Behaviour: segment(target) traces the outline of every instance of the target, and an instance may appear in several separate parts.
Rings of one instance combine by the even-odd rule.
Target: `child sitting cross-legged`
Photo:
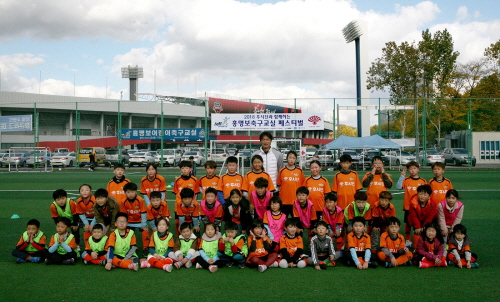
[[[200,269],[203,268],[208,270],[213,273],[217,271],[219,267],[223,267],[223,261],[220,260],[218,256],[218,246],[219,240],[221,236],[220,232],[216,231],[216,226],[212,223],[206,223],[205,226],[205,231],[201,239],[199,246],[199,250],[200,256],[197,257],[196,269]]]
[[[292,267],[304,268],[307,264],[307,260],[303,258],[304,246],[302,237],[298,235],[297,218],[290,218],[285,221],[286,233],[282,235],[280,239],[279,250],[281,257],[279,261],[279,267],[284,268]]]
[[[172,271],[174,261],[168,256],[173,250],[174,245],[174,241],[173,234],[168,231],[169,226],[169,222],[166,218],[162,217],[156,221],[156,230],[151,237],[148,248],[149,255],[147,257],[147,261],[141,261],[141,268],[145,268],[154,267],[170,272]],[[180,268],[180,265],[176,263],[176,268]]]
[[[106,234],[106,229],[104,225],[100,223],[93,225],[92,231],[92,235],[85,240],[85,250],[82,254],[82,257],[84,264],[106,265],[106,256],[107,252],[106,248],[106,244],[108,237],[104,234]]]
[[[227,222],[225,225],[225,233],[219,241],[219,250],[218,255],[221,260],[224,261],[227,267],[231,267],[233,264],[237,264],[238,268],[242,269],[245,267],[245,263],[246,257],[248,253],[248,248],[245,241],[245,235],[243,234],[238,235],[238,225],[233,222]]]
[[[409,265],[411,264],[410,260],[412,259],[413,255],[405,244],[405,239],[403,235],[399,234],[400,227],[401,221],[395,216],[387,218],[387,231],[381,234],[380,241],[380,250],[377,255],[380,260],[384,263],[386,268],[392,267],[396,267],[402,265]]]
[[[336,266],[335,260],[336,256],[335,248],[332,239],[328,234],[328,224],[323,221],[319,221],[316,225],[316,235],[311,238],[310,245],[310,256],[307,260],[308,265],[314,266],[315,270],[326,270],[328,266]]]
[[[36,219],[30,219],[27,224],[26,230],[21,237],[16,247],[17,248],[12,251],[12,255],[17,258],[16,261],[18,263],[23,263],[28,262],[37,263],[45,260],[45,251],[46,237],[42,231],[40,231],[40,222]]]

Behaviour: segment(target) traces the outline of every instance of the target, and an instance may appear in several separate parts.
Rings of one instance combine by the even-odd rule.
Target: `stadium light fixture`
[[[360,37],[363,33],[360,24],[356,21],[352,21],[342,29],[343,34],[346,41],[348,43],[355,41],[356,55],[356,72],[357,102],[357,106],[361,106],[362,102],[361,97],[361,83],[360,44]],[[362,137],[362,119],[361,110],[357,110],[357,129],[358,137]]]
[[[137,78],[143,78],[143,69],[142,67],[134,66],[130,66],[130,65],[127,67],[121,68],[122,78],[129,78],[130,80],[130,94],[129,99],[135,101],[137,100],[137,95],[136,97],[137,92],[138,84]]]

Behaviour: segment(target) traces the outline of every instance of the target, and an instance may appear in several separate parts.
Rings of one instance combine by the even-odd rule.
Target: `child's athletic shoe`
[[[33,263],[39,263],[40,261],[40,257],[31,257],[30,261]]]
[[[128,269],[136,271],[138,271],[139,267],[139,264],[137,263],[133,263],[129,265],[128,268]]]
[[[244,269],[245,268],[245,264],[244,263],[240,263],[239,265],[238,263],[238,268],[240,269]]]
[[[376,268],[378,267],[378,263],[374,261],[372,261],[368,263],[368,267],[371,268]]]
[[[173,262],[173,267],[174,265],[176,269],[180,269],[181,268],[181,264],[179,262],[175,262],[174,264]]]
[[[471,267],[472,269],[476,269],[479,268],[479,264],[477,262],[473,262],[472,264],[471,262]]]
[[[173,267],[173,265],[171,264],[167,264],[163,266],[163,270],[164,270],[170,273],[172,271]]]
[[[326,270],[327,268],[327,264],[324,262],[319,262],[320,269],[322,270]]]
[[[267,268],[267,266],[265,265],[258,265],[258,268],[259,272],[264,272]]]
[[[83,263],[86,265],[90,264],[89,263],[87,260],[83,259]]]
[[[385,262],[385,268],[392,268],[393,266],[394,265],[390,262]]]
[[[193,262],[190,260],[187,262],[186,263],[184,266],[187,268],[193,267],[192,266]]]
[[[105,266],[107,262],[106,260],[100,260],[99,263],[99,265]]]
[[[276,262],[272,262],[274,263],[270,265],[271,268],[275,268],[279,267],[279,265],[277,261],[274,261]]]
[[[209,268],[208,268],[211,273],[213,273],[217,271],[218,270],[218,266],[216,265],[210,265]]]
[[[327,266],[334,267],[336,266],[336,262],[334,261],[330,261],[327,265]]]
[[[70,259],[63,260],[62,263],[64,265],[74,265],[75,263],[75,262],[74,258],[68,258]]]
[[[148,268],[152,267],[151,266],[151,264],[147,261],[142,261],[141,264],[141,269]]]
[[[16,263],[20,264],[21,263],[26,263],[26,260],[25,260],[21,258],[17,258],[16,261]]]
[[[196,267],[194,268],[198,269],[201,269],[203,267],[198,263],[196,263]]]
[[[429,268],[430,266],[428,262],[424,260],[420,261],[419,264],[419,268]]]
[[[229,268],[232,267],[233,263],[232,261],[229,261],[225,263],[225,266]]]

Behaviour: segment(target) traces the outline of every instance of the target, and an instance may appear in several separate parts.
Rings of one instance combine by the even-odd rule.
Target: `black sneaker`
[[[62,263],[64,265],[74,265],[75,263],[75,262],[74,258],[70,258],[70,259],[63,260]]]
[[[377,262],[373,261],[371,262],[369,262],[368,267],[371,268],[377,268],[378,266]]]
[[[229,261],[225,263],[225,266],[229,268],[232,267],[233,263],[232,261]]]
[[[45,259],[45,265],[50,265],[53,263],[51,262],[47,259]]]
[[[327,264],[323,262],[320,262],[319,265],[321,269],[322,270],[326,270],[327,268]]]

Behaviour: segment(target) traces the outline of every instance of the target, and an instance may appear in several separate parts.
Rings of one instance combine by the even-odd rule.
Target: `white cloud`
[[[463,6],[460,6],[457,11],[457,19],[460,20],[464,20],[468,18],[468,16],[469,16],[467,7]]]

